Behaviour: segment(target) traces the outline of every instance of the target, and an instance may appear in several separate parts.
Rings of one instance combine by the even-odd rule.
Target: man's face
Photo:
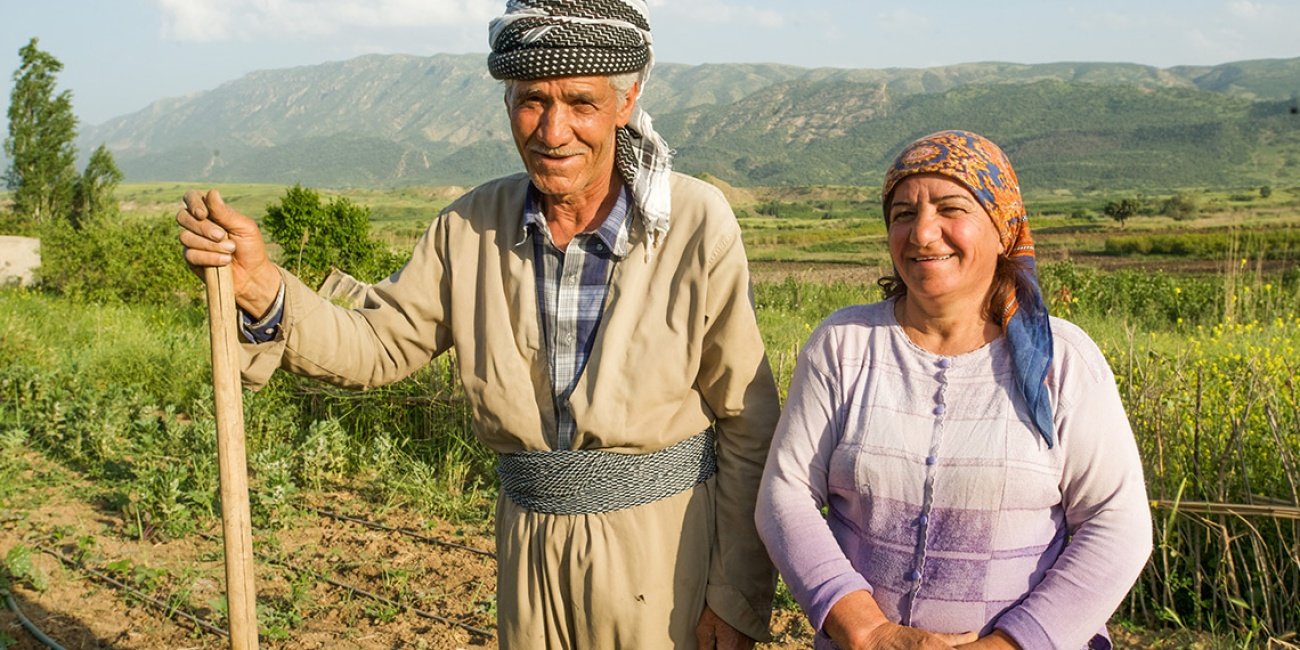
[[[602,196],[607,189],[613,172],[616,128],[628,124],[637,93],[636,85],[624,98],[611,86],[607,76],[586,76],[514,81],[506,97],[512,132],[516,145],[534,185],[549,199],[574,199],[584,196]]]

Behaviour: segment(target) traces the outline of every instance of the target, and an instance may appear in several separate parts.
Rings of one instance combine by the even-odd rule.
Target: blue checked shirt
[[[532,239],[539,314],[547,351],[557,417],[556,449],[569,449],[577,426],[568,407],[568,400],[590,356],[603,312],[608,287],[614,264],[628,253],[630,200],[626,186],[620,188],[619,196],[609,215],[596,230],[575,235],[564,251],[556,248],[534,188],[530,189],[524,212],[524,230],[519,244]]]

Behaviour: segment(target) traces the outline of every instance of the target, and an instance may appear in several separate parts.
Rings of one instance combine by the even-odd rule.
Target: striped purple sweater
[[[1050,450],[1028,423],[1025,406],[1014,387],[1009,351],[1003,338],[970,353],[944,358],[912,344],[895,320],[891,301],[838,310],[814,332],[801,354],[766,467],[756,515],[759,531],[782,575],[818,631],[833,604],[851,591],[868,589],[891,621],[931,631],[956,633],[1002,629],[1024,648],[1110,647],[1103,626],[1139,575],[1151,550],[1151,520],[1136,445],[1108,365],[1094,343],[1076,325],[1054,318],[1054,359],[1048,379],[1059,443]],[[835,647],[822,633],[817,648]]]

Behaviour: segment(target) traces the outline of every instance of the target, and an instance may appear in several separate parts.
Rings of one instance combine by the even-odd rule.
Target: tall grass
[[[1300,523],[1293,510],[1300,505],[1300,462],[1300,411],[1296,395],[1300,366],[1295,354],[1300,345],[1300,317],[1279,314],[1271,321],[1200,326],[1189,336],[1131,333],[1128,341],[1106,346],[1145,460],[1149,494],[1157,504],[1156,555],[1130,599],[1127,611],[1137,619],[1163,619],[1177,625],[1202,629],[1231,628],[1245,635],[1281,636],[1300,627]],[[1250,516],[1233,513],[1232,505],[1279,506],[1280,516]]]

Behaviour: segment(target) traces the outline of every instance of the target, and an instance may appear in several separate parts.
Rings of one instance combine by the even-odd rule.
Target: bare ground
[[[404,509],[376,506],[349,489],[309,493],[304,508],[278,529],[255,531],[261,647],[456,650],[493,650],[495,561],[486,555],[319,515],[311,507],[361,516],[453,544],[490,552],[493,544],[490,524],[459,526],[425,518]],[[34,549],[31,563],[48,584],[40,591],[21,581],[11,588],[18,607],[42,632],[69,650],[215,650],[229,647],[226,638],[166,612],[168,608],[188,611],[222,629],[223,559],[218,529],[197,532],[178,539],[138,539],[120,513],[106,508],[94,485],[32,451],[21,458],[27,469],[19,478],[26,489],[0,504],[0,558],[20,543]],[[1221,648],[1194,633],[1168,634],[1114,627],[1119,648]],[[774,642],[759,644],[761,650],[790,650],[812,648],[812,629],[798,610],[781,609],[773,617]],[[14,612],[0,606],[0,649],[37,650],[45,647],[21,627]],[[170,608],[149,606],[136,596],[97,580],[38,549],[53,551],[113,577]],[[323,577],[413,605],[420,611],[488,632],[482,634],[406,611],[323,581]]]
[[[490,524],[462,526],[427,519],[400,508],[382,509],[347,489],[308,494],[305,506],[284,528],[255,531],[261,648],[493,649],[495,561],[492,557],[320,515],[306,506],[355,515],[465,547],[491,552],[493,540]],[[20,611],[47,635],[69,650],[214,649],[229,647],[226,638],[178,618],[68,566],[44,549],[72,558],[82,555],[84,565],[134,586],[152,598],[190,612],[225,629],[221,608],[224,579],[219,527],[174,539],[136,539],[121,514],[105,508],[93,485],[31,451],[23,459],[28,468],[20,480],[32,488],[0,506],[0,558],[20,543],[35,549],[31,561],[49,585],[40,591],[20,582],[11,589]],[[786,610],[775,619],[777,642],[759,646],[767,650],[811,648],[811,632],[802,616]],[[19,650],[44,648],[19,623],[9,608],[0,607],[0,648],[7,634]],[[412,605],[424,612],[486,631],[488,636],[428,618],[324,582],[323,577]]]

